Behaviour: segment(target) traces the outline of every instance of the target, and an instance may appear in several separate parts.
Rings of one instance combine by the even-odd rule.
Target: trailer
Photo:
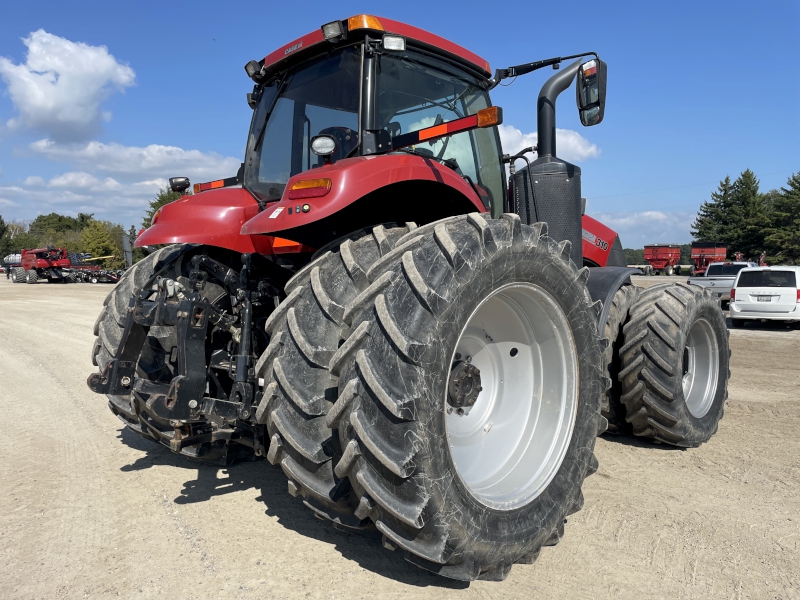
[[[644,247],[644,259],[650,266],[652,270],[652,274],[658,274],[662,273],[669,276],[674,274],[681,275],[680,254],[680,245],[676,244],[651,244]]]
[[[726,258],[727,249],[725,244],[717,242],[693,242],[691,249],[691,256],[694,266],[694,275],[703,275],[710,264],[716,262],[724,262]],[[735,260],[743,260],[740,257]]]

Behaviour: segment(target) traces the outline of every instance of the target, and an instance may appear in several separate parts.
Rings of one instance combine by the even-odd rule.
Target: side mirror
[[[603,119],[606,93],[607,67],[606,63],[598,59],[594,59],[582,64],[578,71],[578,79],[576,88],[577,102],[581,123],[585,126],[592,126],[600,123]]]
[[[183,194],[190,186],[190,182],[189,178],[185,177],[175,177],[169,179],[169,184],[170,190],[174,192]]]

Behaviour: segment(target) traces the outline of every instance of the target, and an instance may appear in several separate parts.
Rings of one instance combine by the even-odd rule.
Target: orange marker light
[[[502,109],[497,106],[493,106],[482,109],[477,112],[478,122],[478,127],[483,128],[493,126],[502,123]]]
[[[330,191],[332,183],[330,179],[326,178],[314,179],[298,180],[291,185],[288,192],[288,199],[293,200],[307,198],[320,197],[325,195]]]
[[[202,191],[201,186],[202,185],[198,183],[193,185],[193,193],[196,194],[200,193]]]
[[[348,30],[351,31],[358,29],[370,29],[372,30],[385,31],[380,21],[376,17],[369,15],[364,14],[351,17],[348,20]]]

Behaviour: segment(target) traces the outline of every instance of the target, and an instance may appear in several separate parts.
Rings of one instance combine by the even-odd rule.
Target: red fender
[[[607,266],[613,243],[617,239],[618,235],[615,231],[593,218],[587,215],[583,215],[582,220],[582,243],[583,257],[588,260],[601,267]]]
[[[305,171],[289,179],[280,201],[268,205],[267,209],[246,222],[241,229],[242,235],[269,234],[288,230],[320,220],[340,211],[357,200],[372,192],[391,184],[419,180],[443,183],[457,191],[474,204],[476,211],[485,213],[486,209],[470,184],[451,169],[434,160],[410,154],[392,154],[388,155],[357,157],[338,161],[334,164]],[[325,196],[290,200],[288,194],[292,184],[298,181],[325,178],[332,180],[330,190]],[[300,210],[304,205],[308,205],[307,211]]]
[[[252,237],[240,234],[241,227],[258,213],[258,204],[249,192],[241,188],[226,188],[185,196],[179,200],[163,206],[155,216],[154,223],[137,237],[135,247],[177,243],[192,243],[220,247],[243,253],[251,253],[272,254],[273,237],[262,236]]]

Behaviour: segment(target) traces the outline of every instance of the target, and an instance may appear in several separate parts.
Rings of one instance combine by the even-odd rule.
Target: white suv
[[[730,307],[730,316],[734,327],[742,327],[746,319],[765,320],[800,321],[800,266],[777,266],[773,267],[743,268],[738,274],[731,290]]]

